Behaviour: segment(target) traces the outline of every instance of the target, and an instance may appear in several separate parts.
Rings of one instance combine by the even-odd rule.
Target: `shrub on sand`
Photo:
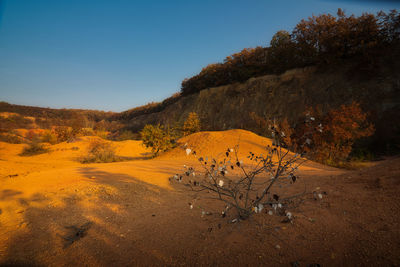
[[[55,136],[56,134],[57,140],[58,142],[62,142],[71,140],[74,136],[73,135],[72,128],[67,126],[57,126],[53,129]]]
[[[20,156],[31,156],[45,153],[49,152],[49,149],[44,146],[45,145],[41,143],[37,140],[33,140],[33,141],[23,148],[23,150],[20,154]]]
[[[106,163],[120,161],[122,160],[122,158],[117,156],[116,154],[115,147],[109,142],[103,140],[97,139],[95,139],[90,142],[88,149],[87,154],[81,157],[80,160],[81,163]]]
[[[16,135],[9,133],[0,133],[0,141],[9,143],[14,144],[18,144],[22,143],[23,139]]]
[[[58,142],[57,135],[53,132],[49,130],[46,130],[41,137],[41,141],[44,142],[46,142],[52,144],[52,145],[57,143]]]

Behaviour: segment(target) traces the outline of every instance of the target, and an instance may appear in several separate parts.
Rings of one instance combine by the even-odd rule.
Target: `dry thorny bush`
[[[306,186],[301,186],[301,192],[290,187],[298,181],[297,171],[300,165],[306,161],[304,154],[294,153],[282,147],[285,134],[275,125],[271,125],[270,129],[273,137],[273,143],[265,148],[265,154],[257,155],[250,151],[245,162],[239,156],[239,145],[227,149],[221,156],[214,158],[210,158],[196,155],[196,152],[187,147],[185,152],[196,157],[199,163],[199,168],[184,166],[185,170],[183,174],[177,174],[170,178],[171,182],[188,190],[195,192],[195,200],[199,198],[207,198],[224,203],[218,212],[220,216],[229,218],[230,222],[237,222],[244,220],[257,213],[265,213],[271,215],[285,216],[284,222],[292,222],[294,217],[290,210],[296,207],[303,201],[306,194]],[[304,139],[304,146],[308,145],[310,139],[305,134]],[[202,216],[212,214],[211,212],[202,209]],[[314,198],[322,198],[321,194],[314,193]],[[191,202],[188,207],[193,208],[195,202]]]

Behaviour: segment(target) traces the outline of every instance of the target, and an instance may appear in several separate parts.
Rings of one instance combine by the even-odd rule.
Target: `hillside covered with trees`
[[[92,127],[97,123],[108,119],[115,113],[95,110],[73,109],[58,109],[39,107],[28,106],[11,104],[6,102],[0,102],[0,113],[5,112],[14,113],[20,116],[12,116],[15,120],[1,120],[0,129],[24,128],[29,128],[30,120],[22,120],[18,117],[30,117],[35,118],[35,123],[41,128],[48,128],[55,125],[62,126],[70,126],[77,123],[83,126],[80,127]]]
[[[395,50],[398,54],[400,35],[400,15],[395,9],[388,14],[381,12],[376,15],[366,13],[357,17],[353,15],[348,16],[339,8],[336,16],[325,14],[311,17],[298,23],[291,33],[284,30],[278,31],[272,38],[269,46],[243,49],[242,51],[226,57],[222,63],[211,64],[203,68],[200,73],[183,81],[181,91],[183,95],[195,93],[207,88],[230,84],[237,82],[243,82],[250,78],[270,74],[280,74],[291,69],[314,65],[321,67],[339,63],[347,59],[351,59],[356,62],[355,69],[370,73],[374,73],[378,66],[380,57]]]

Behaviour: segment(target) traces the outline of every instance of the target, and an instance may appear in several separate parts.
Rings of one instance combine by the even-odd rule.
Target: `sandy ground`
[[[195,164],[180,147],[155,159],[148,159],[149,152],[137,141],[117,142],[118,154],[129,159],[123,162],[100,164],[81,164],[76,160],[85,150],[90,138],[83,138],[79,141],[51,146],[52,152],[30,157],[17,156],[24,146],[0,143],[0,265],[25,266],[130,266],[188,265],[239,266],[307,266],[314,263],[331,266],[344,265],[351,266],[400,265],[400,227],[399,223],[400,199],[400,158],[392,158],[372,164],[367,168],[355,171],[338,170],[310,162],[300,172],[300,186],[306,184],[308,192],[325,192],[322,199],[305,198],[304,203],[292,211],[295,216],[293,223],[282,223],[282,217],[265,214],[256,214],[248,220],[233,224],[216,214],[202,217],[201,210],[218,211],[220,204],[204,200],[197,201],[191,210],[188,205],[197,196],[193,193],[179,190],[167,181],[173,174],[183,172],[183,164]],[[240,129],[223,132],[203,132],[181,139],[181,145],[186,144],[204,155],[215,155],[240,142],[241,157],[249,151],[259,153],[271,141]]]

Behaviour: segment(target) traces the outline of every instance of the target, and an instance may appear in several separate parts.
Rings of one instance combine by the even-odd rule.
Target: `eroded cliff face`
[[[259,115],[280,120],[286,117],[290,123],[295,123],[308,106],[314,107],[318,105],[325,111],[343,104],[348,104],[355,100],[361,103],[363,110],[369,112],[371,120],[376,124],[377,134],[386,138],[398,138],[400,122],[399,118],[400,104],[400,70],[399,66],[388,67],[373,75],[353,75],[354,68],[343,66],[343,68],[328,69],[322,70],[312,67],[291,70],[281,75],[269,75],[250,79],[243,83],[238,83],[204,90],[199,93],[179,98],[176,102],[167,106],[161,111],[132,117],[125,121],[130,129],[137,131],[142,129],[145,124],[153,124],[157,123],[166,124],[182,123],[187,117],[189,112],[196,112],[201,119],[203,130],[223,130],[235,128],[240,128],[255,131],[257,124],[248,116],[251,111]]]

